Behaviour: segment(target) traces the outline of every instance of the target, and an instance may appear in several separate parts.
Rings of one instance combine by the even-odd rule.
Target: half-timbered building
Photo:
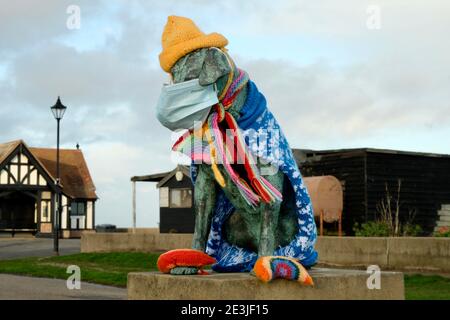
[[[21,232],[26,232],[45,237],[52,235],[56,204],[56,149],[46,148],[30,148],[21,140],[0,144],[0,232],[15,234]],[[60,149],[60,181],[62,192],[60,223],[61,237],[80,237],[80,231],[94,229],[95,223],[95,203],[98,198],[95,191],[95,187],[82,152],[78,149]]]

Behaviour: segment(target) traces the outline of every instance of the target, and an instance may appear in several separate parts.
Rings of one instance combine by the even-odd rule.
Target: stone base
[[[158,272],[138,273],[128,273],[128,298],[134,300],[265,300],[368,300],[372,299],[399,300],[404,300],[404,289],[403,274],[398,272],[381,272],[381,289],[367,289],[367,282],[369,275],[365,271],[357,270],[314,268],[309,272],[315,282],[315,287],[306,287],[292,281],[277,279],[269,283],[264,283],[247,273],[212,273],[211,275],[175,276]]]

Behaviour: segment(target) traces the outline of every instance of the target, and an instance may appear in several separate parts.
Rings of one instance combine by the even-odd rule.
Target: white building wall
[[[38,174],[37,170],[33,170],[30,174],[30,184],[32,185],[36,185],[37,183]]]
[[[28,184],[26,180],[27,180],[26,177],[27,176],[29,172],[28,167],[27,165],[21,165],[20,168],[20,175],[19,180],[21,183]]]
[[[10,165],[10,172],[12,176],[13,176],[16,181],[18,180],[18,165]]]
[[[45,179],[42,175],[39,175],[39,185],[44,186],[48,185],[47,184],[46,180]]]
[[[20,154],[20,162],[23,163],[28,163],[28,159],[26,155],[22,154]]]
[[[8,176],[7,171],[3,170],[2,170],[0,174],[0,184],[7,184],[8,180]]]

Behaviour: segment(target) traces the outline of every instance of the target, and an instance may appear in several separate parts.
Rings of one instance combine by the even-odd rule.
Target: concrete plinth
[[[323,300],[340,299],[344,300],[393,299],[400,300],[404,299],[404,291],[403,274],[398,272],[381,272],[381,289],[368,289],[367,282],[369,275],[365,271],[357,270],[314,268],[309,271],[315,282],[315,287],[305,287],[296,282],[278,279],[266,284],[247,273],[215,273],[205,276],[198,275],[192,276],[175,276],[158,272],[138,273],[129,273],[128,278],[128,298],[135,300],[179,300],[183,299],[194,300],[272,300],[276,299],[291,300]]]

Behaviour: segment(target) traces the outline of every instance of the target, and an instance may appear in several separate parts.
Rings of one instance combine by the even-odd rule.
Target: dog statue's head
[[[171,75],[173,83],[178,83],[188,81],[194,79],[199,79],[200,86],[205,86],[215,84],[217,89],[218,95],[222,93],[229,79],[230,72],[233,71],[233,81],[238,75],[236,67],[230,56],[226,53],[224,47],[228,42],[225,37],[216,33],[212,33],[207,35],[200,31],[190,19],[181,17],[170,16],[163,33],[163,51],[160,55],[161,67]],[[242,89],[228,111],[239,119],[239,111],[246,99],[246,89]],[[180,39],[185,39],[183,43]]]
[[[190,53],[184,56],[177,61],[171,69],[171,73],[173,78],[174,83],[177,83],[198,78],[200,85],[205,86],[214,83],[221,85],[220,89],[223,89],[226,82],[228,74],[231,72],[231,67],[225,55],[220,49],[212,48],[201,48]]]

